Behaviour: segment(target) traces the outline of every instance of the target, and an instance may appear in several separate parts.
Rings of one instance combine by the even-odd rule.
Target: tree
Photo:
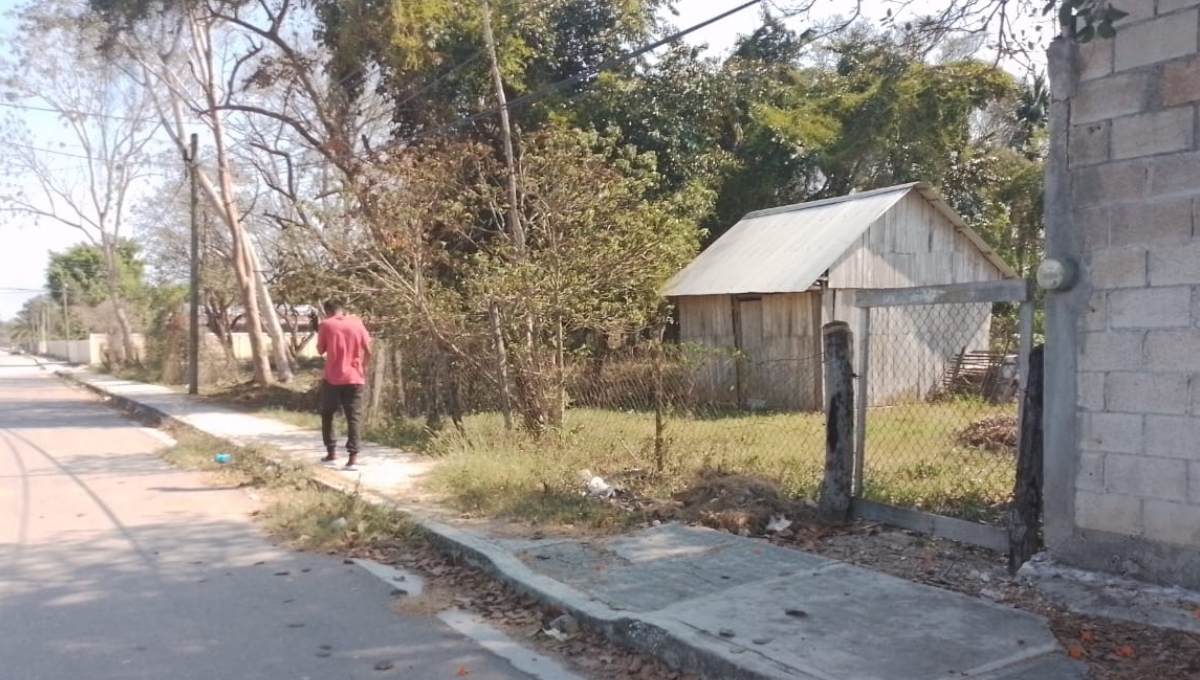
[[[185,187],[177,183],[167,182],[152,197],[138,204],[133,214],[134,232],[144,248],[147,264],[151,269],[156,290],[172,289],[189,284],[191,267],[191,234],[189,197]],[[228,231],[220,227],[202,204],[200,219],[200,291],[201,311],[208,330],[216,336],[225,354],[227,362],[232,365],[235,361],[232,331],[244,315],[238,311],[239,293],[230,263],[232,256]]]
[[[61,308],[47,295],[42,294],[31,298],[24,303],[13,321],[11,332],[13,339],[24,344],[36,345],[41,341],[63,334]]]
[[[660,286],[696,252],[695,206],[704,203],[687,194],[659,198],[653,158],[601,135],[557,126],[523,136],[519,179],[521,219],[528,236],[524,258],[514,254],[516,246],[505,227],[509,206],[505,165],[489,146],[467,142],[427,146],[399,159],[389,174],[405,178],[402,184],[381,185],[374,214],[386,217],[373,248],[342,261],[339,276],[375,293],[368,301],[370,313],[393,320],[409,334],[418,328],[431,340],[428,366],[439,369],[424,377],[435,390],[449,389],[456,371],[483,364],[494,383],[500,370],[475,349],[495,343],[491,322],[497,309],[508,369],[513,379],[515,406],[527,431],[539,434],[562,423],[564,371],[572,339],[585,330],[605,335],[632,336],[658,322]]]
[[[158,128],[147,91],[89,50],[88,41],[97,38],[93,25],[68,22],[61,14],[62,4],[31,5],[19,14],[20,40],[10,46],[15,56],[4,65],[3,91],[8,100],[53,111],[63,125],[65,136],[71,140],[73,153],[42,148],[24,126],[12,119],[4,130],[8,173],[26,178],[39,190],[34,196],[11,188],[0,199],[8,210],[34,215],[78,230],[101,254],[100,273],[121,334],[124,359],[137,360],[137,350],[122,288],[120,251],[131,194],[149,177],[153,165],[149,156]],[[71,158],[75,167],[64,169],[63,158]]]
[[[226,120],[243,66],[253,64],[262,46],[225,41],[224,10],[237,10],[238,3],[177,2],[114,2],[107,0],[93,0],[90,5],[103,19],[107,31],[101,45],[111,62],[123,64],[126,71],[138,78],[142,90],[150,94],[166,134],[181,154],[190,154],[187,121],[198,120],[210,130],[214,147],[211,156],[215,179],[198,160],[191,166],[211,211],[221,219],[231,235],[231,262],[247,322],[255,383],[265,385],[271,382],[270,362],[263,333],[264,325],[275,339],[275,369],[284,382],[291,380],[291,364],[265,282],[260,274],[254,243],[248,236],[238,198],[231,144]]]
[[[80,243],[63,252],[51,252],[46,273],[46,284],[52,298],[60,304],[64,301],[65,290],[71,303],[97,307],[108,298],[107,264],[102,250],[91,244]],[[116,246],[118,287],[122,299],[129,301],[144,297],[146,290],[144,279],[145,267],[140,258],[142,248],[137,242],[124,237]]]

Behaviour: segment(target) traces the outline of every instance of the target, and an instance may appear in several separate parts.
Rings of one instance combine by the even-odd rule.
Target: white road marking
[[[177,440],[164,431],[155,428],[141,427],[140,431],[163,444],[166,447],[173,447],[178,444]]]
[[[355,563],[369,573],[390,586],[405,591],[409,597],[421,596],[424,590],[424,579],[420,576],[406,570],[364,559],[353,559]]]
[[[438,618],[455,630],[495,655],[508,661],[516,669],[541,680],[585,680],[584,678],[568,670],[555,660],[538,654],[521,646],[503,633],[478,619],[474,614],[457,609],[452,609],[438,613]]]

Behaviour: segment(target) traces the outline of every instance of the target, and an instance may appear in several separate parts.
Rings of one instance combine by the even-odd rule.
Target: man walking
[[[345,314],[342,303],[331,300],[324,305],[326,317],[318,326],[317,343],[318,353],[326,357],[320,393],[320,411],[323,441],[328,452],[321,462],[332,463],[337,459],[333,427],[334,417],[338,410],[343,411],[347,424],[347,448],[348,458],[345,470],[356,470],[359,449],[366,362],[369,358],[371,337],[359,317]]]

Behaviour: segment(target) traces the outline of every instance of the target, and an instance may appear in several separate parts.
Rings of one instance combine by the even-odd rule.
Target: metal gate
[[[1003,526],[1015,483],[1020,433],[1022,394],[1032,344],[1033,314],[1031,287],[1027,281],[1011,280],[929,287],[859,291],[854,304],[860,311],[854,332],[857,348],[857,400],[853,510],[856,516],[1001,551],[1009,546]],[[996,314],[1006,306],[1017,315]]]

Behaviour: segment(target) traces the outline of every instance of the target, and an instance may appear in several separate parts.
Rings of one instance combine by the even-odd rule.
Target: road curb
[[[421,532],[439,551],[453,559],[471,566],[541,604],[569,613],[583,626],[596,630],[613,642],[660,659],[676,670],[715,680],[734,678],[741,680],[819,680],[794,668],[778,668],[773,672],[759,671],[729,660],[713,650],[701,648],[684,640],[687,635],[703,634],[679,623],[655,620],[653,616],[631,617],[591,599],[566,585],[531,570],[514,555],[487,539],[432,519],[419,509],[404,506],[375,492],[356,489],[352,483],[338,484],[314,475],[313,480],[324,487],[342,493],[355,493],[372,503],[388,507],[411,518]],[[167,423],[191,431],[214,436],[170,414],[114,393],[81,379],[68,370],[57,370],[55,376],[102,397],[110,404],[157,428]],[[746,657],[755,658],[759,656],[746,651]]]

